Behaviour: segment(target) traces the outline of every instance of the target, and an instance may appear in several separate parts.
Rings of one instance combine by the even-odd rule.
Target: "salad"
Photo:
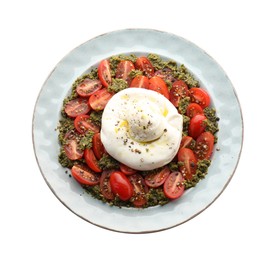
[[[214,147],[217,141],[218,123],[219,119],[214,108],[211,103],[210,97],[184,65],[177,65],[175,61],[166,60],[155,54],[150,54],[138,57],[134,54],[126,55],[121,54],[101,61],[97,68],[92,68],[90,72],[76,79],[68,96],[64,99],[61,114],[61,118],[58,126],[60,147],[59,161],[62,166],[69,169],[71,176],[89,193],[94,197],[108,204],[120,207],[146,207],[163,205],[182,196],[184,191],[195,186],[208,172]]]

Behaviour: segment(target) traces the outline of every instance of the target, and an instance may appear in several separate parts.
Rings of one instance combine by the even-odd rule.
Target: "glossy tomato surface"
[[[111,173],[110,178],[110,184],[112,192],[120,198],[121,200],[126,201],[130,199],[133,195],[133,187],[131,183],[124,173],[123,173],[120,171],[115,171]]]
[[[98,76],[103,86],[108,87],[111,83],[112,82],[111,73],[110,65],[108,60],[102,60],[99,65],[98,68]]]
[[[183,163],[180,167],[180,171],[185,179],[190,180],[192,180],[194,175],[195,175],[197,167],[197,163],[198,161],[195,154],[194,153],[191,149],[182,147],[179,151],[178,154],[178,162],[182,162]]]
[[[71,173],[74,178],[81,184],[86,185],[90,185],[92,186],[98,184],[100,180],[100,175],[94,172],[90,169],[87,167],[83,165],[74,165],[71,170]]]
[[[164,193],[167,198],[172,199],[176,199],[182,196],[184,192],[184,185],[183,183],[184,179],[181,173],[182,172],[172,172],[168,177],[164,184]]]

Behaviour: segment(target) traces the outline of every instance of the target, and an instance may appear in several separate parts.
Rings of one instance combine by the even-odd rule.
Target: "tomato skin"
[[[64,138],[65,139],[65,143],[63,147],[64,150],[67,157],[71,160],[77,160],[82,158],[84,153],[79,147],[77,139],[78,139],[77,134],[72,130],[67,133],[66,134]]]
[[[136,173],[138,171],[136,170],[131,168],[121,163],[120,164],[120,168],[121,172],[122,172],[126,175],[132,175]]]
[[[66,114],[70,117],[73,118],[77,117],[77,116],[86,114],[90,111],[90,107],[88,103],[88,99],[82,98],[78,98],[71,100],[68,102],[66,104],[64,109]]]
[[[147,88],[149,88],[149,81],[148,77],[141,75],[139,75],[135,77],[132,81],[130,85],[130,87],[141,88],[149,89]]]
[[[106,88],[104,88],[97,91],[90,96],[89,101],[88,101],[91,108],[96,111],[103,110],[108,102],[111,98],[114,95],[109,92],[108,92]]]
[[[110,64],[108,60],[102,60],[99,65],[98,68],[98,76],[103,86],[107,87],[111,84],[112,80],[111,75]]]
[[[110,184],[112,192],[120,198],[121,200],[126,201],[130,199],[133,195],[133,187],[126,175],[120,171],[115,171],[110,174]]]
[[[148,192],[148,188],[143,178],[140,174],[136,174],[128,176],[129,180],[131,183],[133,187],[133,194],[131,200],[134,206],[136,207],[140,207],[144,206],[147,202],[146,193]]]
[[[135,69],[134,64],[130,61],[126,60],[122,60],[117,66],[116,74],[116,78],[122,79],[125,80],[129,86],[132,80],[130,76],[129,75],[130,72]]]
[[[177,80],[179,81],[175,81],[172,85],[172,88],[170,90],[170,100],[172,104],[176,107],[178,108],[180,99],[189,95],[189,92],[187,84],[183,81],[181,80]]]
[[[148,58],[144,57],[141,57],[137,58],[137,59],[135,63],[135,68],[138,70],[140,70],[144,72],[144,75],[148,77],[149,78],[151,78],[154,74],[154,68],[150,61],[149,62]]]
[[[199,88],[192,88],[189,90],[191,101],[191,102],[199,104],[203,109],[209,106],[210,104],[210,97],[208,93],[203,89]]]
[[[92,140],[92,147],[94,154],[98,161],[99,160],[103,157],[102,156],[106,153],[106,151],[101,140],[100,133],[98,132],[99,133],[95,133]]]
[[[161,94],[167,98],[168,100],[169,98],[169,91],[167,86],[164,80],[161,78],[157,76],[154,76],[149,79],[149,89],[152,90],[153,90]]]
[[[203,115],[204,113],[202,107],[196,103],[190,103],[187,108],[186,111],[186,115],[191,118],[192,118],[196,115],[198,114]]]
[[[75,180],[79,182],[80,184],[93,186],[94,185],[98,184],[100,180],[100,176],[99,174],[92,171],[87,167],[83,165],[74,165],[71,170],[71,173]]]
[[[192,150],[188,148],[183,148],[183,147],[179,149],[178,156],[178,162],[183,162],[183,164],[184,165],[180,166],[180,171],[183,175],[184,178],[188,180],[192,180],[195,173],[196,173],[197,165],[198,160],[197,160],[196,156]]]
[[[165,182],[163,188],[165,196],[170,199],[176,199],[182,196],[184,192],[184,185],[183,183],[184,179],[181,173],[179,172],[172,172],[168,177]]]
[[[84,152],[84,158],[88,166],[94,171],[100,173],[98,172],[102,172],[102,171],[99,166],[98,163],[97,159],[96,158],[92,149],[85,149]]]
[[[80,134],[84,134],[86,131],[90,130],[94,132],[95,133],[99,132],[100,130],[98,126],[92,123],[89,115],[80,115],[76,117],[74,121],[74,125],[76,129]]]
[[[182,141],[181,139],[180,149],[181,147],[185,148],[189,148],[191,147],[193,142],[195,142],[191,136],[183,136]]]
[[[205,131],[206,125],[204,121],[207,119],[204,115],[197,114],[192,118],[191,118],[189,126],[188,131],[189,136],[193,137],[194,139],[198,139],[197,138],[201,133]]]
[[[111,171],[103,171],[100,178],[100,190],[102,194],[105,198],[109,200],[113,200],[115,197],[115,196],[111,189],[110,182],[110,177]]]
[[[85,78],[82,82],[78,84],[76,88],[76,92],[77,92],[79,96],[84,97],[88,97],[93,93],[103,87],[100,81],[96,79],[93,79]]]
[[[214,137],[212,133],[208,132],[204,132],[197,138],[196,143],[196,145],[194,150],[196,155],[199,160],[208,159],[210,159],[211,156],[213,151],[214,145]]]
[[[156,188],[160,186],[165,182],[168,177],[170,173],[170,171],[168,167],[165,167],[158,172],[156,172],[150,173],[145,176],[145,181],[146,185],[152,188]]]

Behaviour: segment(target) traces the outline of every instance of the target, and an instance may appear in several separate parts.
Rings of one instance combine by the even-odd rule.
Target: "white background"
[[[271,1],[172,1],[127,0],[103,1],[35,1],[26,0],[22,1],[0,1],[0,25],[1,123],[0,211],[0,259],[91,259],[95,257],[106,259],[233,259],[274,259],[273,245],[274,221],[273,201],[274,197],[273,144],[273,77],[274,43],[273,32],[274,16]],[[215,203],[197,217],[178,227],[162,232],[138,235],[132,235],[113,232],[92,225],[77,217],[59,202],[45,183],[39,170],[34,156],[31,131],[34,106],[41,87],[52,69],[69,51],[89,39],[106,32],[125,28],[148,28],[171,32],[190,40],[202,48],[220,64],[229,76],[237,92],[242,108],[245,127],[244,145],[241,159],[236,172],[228,187]]]

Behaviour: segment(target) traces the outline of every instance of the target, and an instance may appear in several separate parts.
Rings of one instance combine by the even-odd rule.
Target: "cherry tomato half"
[[[167,86],[164,80],[161,78],[157,76],[154,76],[149,79],[149,89],[152,90],[153,90],[163,95],[168,99],[169,99],[169,91]]]
[[[188,131],[189,136],[193,137],[194,139],[198,139],[197,138],[201,133],[205,131],[206,125],[204,121],[206,120],[206,117],[203,115],[198,114],[191,118],[189,126]]]
[[[129,75],[130,72],[135,69],[134,64],[130,61],[126,60],[122,60],[117,66],[116,74],[116,78],[122,79],[125,80],[129,86],[132,80],[130,76]]]
[[[140,174],[136,174],[128,176],[129,180],[131,183],[133,187],[133,194],[131,200],[135,207],[140,207],[144,206],[147,202],[146,194],[148,191],[148,187],[147,187],[143,178]]]
[[[202,160],[203,159],[210,159],[211,156],[213,151],[214,143],[214,136],[209,132],[204,132],[197,138],[196,143],[195,150],[194,150],[196,155],[198,159]]]
[[[71,173],[74,178],[81,184],[87,185],[91,185],[92,186],[98,184],[100,180],[100,176],[99,174],[94,172],[90,169],[87,167],[83,165],[74,165],[71,170]]]
[[[176,81],[172,84],[172,88],[170,90],[170,102],[176,107],[178,107],[180,99],[189,95],[189,92],[188,87],[184,81],[180,80],[177,81]]]
[[[203,109],[210,105],[210,97],[208,93],[203,89],[199,88],[192,88],[189,90],[190,94],[191,102],[193,102],[199,104]]]
[[[87,78],[82,81],[82,82],[78,84],[76,88],[76,92],[77,92],[79,96],[84,97],[88,97],[93,93],[103,87],[100,81],[96,79],[91,79]]]
[[[121,163],[120,164],[120,170],[126,175],[131,175],[136,173],[137,171],[136,170],[129,167]]]
[[[141,75],[139,75],[135,77],[132,81],[130,85],[130,87],[141,88],[149,89],[147,88],[149,88],[149,81],[148,77]]]
[[[110,177],[111,171],[103,171],[101,176],[100,179],[100,190],[102,194],[105,198],[109,200],[113,200],[115,197],[111,189],[110,182]]]
[[[76,133],[72,130],[65,135],[64,140],[65,138],[65,143],[63,147],[64,150],[67,157],[71,160],[77,160],[82,158],[84,153],[83,150],[80,149],[77,141],[79,138]]]
[[[80,134],[84,134],[86,131],[90,130],[96,133],[100,131],[100,128],[96,125],[94,123],[93,124],[89,115],[80,115],[76,117],[74,121],[74,125],[76,129]]]
[[[102,157],[106,152],[106,151],[103,145],[101,140],[100,133],[96,133],[93,135],[92,144],[92,148],[95,156],[99,161]]]
[[[163,187],[164,193],[166,197],[172,199],[176,199],[183,195],[184,191],[184,185],[183,183],[184,179],[181,173],[179,172],[172,172],[168,177],[165,182]]]
[[[108,60],[102,60],[99,65],[98,68],[98,76],[100,80],[103,85],[103,86],[107,87],[111,84],[112,80],[111,75],[110,65]]]
[[[154,74],[154,68],[150,61],[149,62],[148,58],[144,57],[141,57],[137,58],[137,59],[135,63],[135,68],[138,70],[140,70],[144,72],[144,75],[148,77],[149,78],[151,78]]]
[[[189,148],[195,146],[195,142],[193,138],[189,136],[183,136],[181,141],[180,148],[182,147],[185,148]],[[194,142],[194,146],[193,144]]]
[[[67,103],[66,102],[65,109],[64,107],[65,112],[68,116],[73,118],[79,116],[77,115],[82,115],[86,114],[90,111],[90,107],[88,103],[88,99],[82,98],[78,98],[71,100]]]
[[[150,173],[145,176],[145,182],[147,186],[154,188],[161,186],[166,180],[170,173],[170,171],[168,167],[164,167],[159,171],[158,172],[154,172]]]
[[[84,158],[87,164],[93,171],[98,172],[102,172],[102,171],[99,166],[98,163],[97,159],[96,158],[92,149],[91,148],[89,149],[85,149],[84,154]]]
[[[104,88],[97,91],[92,94],[91,95],[88,102],[89,102],[89,104],[92,109],[97,111],[102,110],[104,109],[106,105],[113,95],[109,92],[108,92],[106,88]]]
[[[187,108],[186,111],[186,115],[191,118],[192,118],[196,115],[199,114],[203,115],[204,113],[202,107],[196,103],[190,103]]]
[[[183,164],[184,165],[180,166],[180,171],[183,175],[184,178],[188,180],[191,180],[196,172],[197,166],[197,159],[195,155],[191,149],[187,148],[180,148],[178,154],[178,160],[179,162],[183,162]]]
[[[110,184],[112,192],[120,198],[121,200],[126,201],[130,199],[132,197],[133,193],[133,187],[129,180],[124,173],[123,173],[119,171],[115,171],[110,174]]]

